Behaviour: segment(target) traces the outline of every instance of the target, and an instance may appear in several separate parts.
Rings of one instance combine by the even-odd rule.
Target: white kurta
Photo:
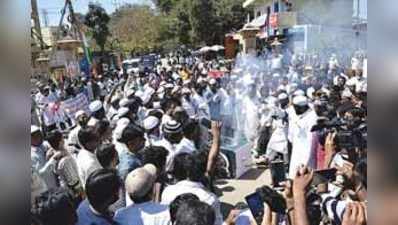
[[[283,117],[287,116],[285,111],[284,110],[280,108],[276,108],[274,113],[278,118],[273,120],[273,126],[274,130],[268,143],[267,148],[267,152],[274,151],[278,152],[282,154],[287,154],[288,152],[288,140],[287,136],[288,128],[287,124],[283,121]]]
[[[252,99],[248,97],[246,97],[243,102],[243,106],[242,109],[243,113],[245,116],[244,128],[244,132],[246,137],[249,141],[254,143],[255,140],[257,136],[258,128],[260,123],[258,111],[258,104],[256,104],[255,100]]]
[[[312,141],[312,132],[310,131],[313,125],[315,125],[317,120],[317,116],[315,112],[311,108],[308,111],[301,115],[291,118],[294,120],[290,121],[289,137],[291,137],[292,147],[292,152],[289,170],[289,178],[294,178],[298,167],[301,165],[309,166],[311,168],[315,168],[316,159],[316,155],[312,153],[312,147],[311,149]]]

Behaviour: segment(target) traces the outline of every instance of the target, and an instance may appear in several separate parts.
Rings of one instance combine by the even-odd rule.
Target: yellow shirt
[[[184,80],[188,80],[190,77],[189,73],[184,70],[183,69],[180,73],[181,78]]]

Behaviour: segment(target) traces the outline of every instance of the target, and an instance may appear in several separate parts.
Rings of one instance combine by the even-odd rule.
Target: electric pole
[[[43,17],[42,15],[44,22],[44,26],[47,27],[49,26],[49,24],[48,11],[46,9],[42,9],[42,13]]]
[[[42,34],[41,30],[40,21],[37,4],[37,0],[31,0],[31,22],[32,20],[31,28],[32,38],[35,38],[39,41],[41,49],[45,48],[44,47],[42,39]]]

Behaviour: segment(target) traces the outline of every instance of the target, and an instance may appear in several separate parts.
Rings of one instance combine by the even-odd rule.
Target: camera
[[[366,148],[367,144],[367,126],[364,122],[357,120],[351,120],[347,121],[336,117],[332,119],[325,117],[321,117],[317,122],[317,124],[312,127],[311,132],[317,131],[319,135],[321,144],[324,145],[326,137],[329,133],[334,132],[336,133],[334,141],[338,149],[345,149],[349,150],[357,148]]]
[[[268,186],[263,186],[255,190],[257,191],[245,197],[245,199],[252,214],[258,224],[261,224],[263,218],[264,210],[264,203],[265,203],[270,207],[271,211],[281,214],[285,214],[287,206],[286,205],[286,201],[282,195]]]
[[[255,190],[257,191],[245,197],[245,199],[250,210],[257,223],[257,224],[261,224],[263,218],[264,212],[264,202],[270,207],[271,211],[282,215],[286,214],[287,207],[285,198],[279,193],[270,187],[268,186],[263,186]],[[306,195],[307,209],[309,213],[310,221],[315,222],[310,224],[319,224],[321,217],[321,205],[322,199],[315,191],[311,191]]]
[[[283,196],[275,190],[268,186],[263,186],[261,187],[256,189],[256,192],[246,197],[247,203],[248,201],[249,208],[251,208],[250,206],[252,201],[250,200],[254,199],[261,200],[262,205],[265,201],[272,211],[277,213],[284,214],[286,211],[286,202]]]

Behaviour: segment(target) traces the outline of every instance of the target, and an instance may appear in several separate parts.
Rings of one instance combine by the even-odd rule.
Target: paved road
[[[219,197],[222,204],[222,212],[225,218],[228,212],[239,202],[243,202],[246,203],[244,199],[246,195],[253,193],[257,188],[263,185],[271,185],[271,178],[270,174],[269,169],[259,168],[254,168],[250,170],[239,179],[224,180],[220,180],[215,183],[217,188],[216,193]]]

